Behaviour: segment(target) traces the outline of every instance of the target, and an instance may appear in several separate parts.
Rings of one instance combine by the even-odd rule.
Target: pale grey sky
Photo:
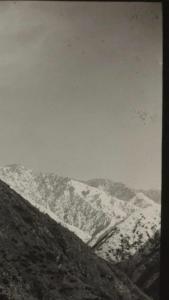
[[[0,158],[0,166],[12,163],[19,163],[36,170],[56,172],[61,175],[82,179],[89,179],[95,177],[109,178],[115,181],[121,181],[133,187],[144,188],[159,188],[161,183],[161,142],[162,86],[162,20],[160,3],[109,3],[95,2],[91,3],[79,2],[0,2],[0,139],[1,143]]]

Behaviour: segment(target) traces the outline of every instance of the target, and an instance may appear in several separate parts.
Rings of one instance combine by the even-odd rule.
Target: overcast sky
[[[132,187],[147,188],[159,188],[161,183],[161,159],[162,69],[162,20],[160,3],[109,3],[95,2],[91,3],[79,2],[0,2],[0,165],[19,163],[36,170],[57,172],[57,174],[80,179],[88,179],[98,177],[109,178],[115,181],[121,181]]]

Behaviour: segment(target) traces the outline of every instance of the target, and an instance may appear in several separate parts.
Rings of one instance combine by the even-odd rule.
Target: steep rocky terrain
[[[156,232],[152,238],[147,241],[142,248],[140,248],[138,252],[129,260],[119,264],[120,268],[127,273],[134,283],[135,283],[142,289],[150,296],[155,300],[159,300],[159,295],[160,273],[160,233],[161,232],[157,231]]]
[[[0,169],[0,178],[10,185],[16,191],[41,211],[46,213],[56,221],[73,232],[91,247],[93,247],[98,255],[107,260],[115,262],[120,262],[135,254],[154,233],[160,227],[160,206],[150,199],[143,193],[139,192],[127,201],[121,200],[114,196],[109,195],[103,190],[69,178],[60,177],[55,174],[48,174],[36,173],[20,165],[10,165]],[[121,191],[129,197],[132,193],[128,192],[127,188],[118,184],[117,191]]]
[[[65,225],[79,236],[83,241],[88,242],[94,237],[95,237],[107,228],[114,225],[136,210],[135,206],[129,203],[127,204],[123,201],[109,195],[103,191],[76,180],[61,177],[54,174],[48,174],[36,173],[20,165],[12,165],[0,168],[0,178],[8,184],[32,204],[41,210],[47,212],[51,217],[65,226]]]
[[[160,212],[160,206],[152,202],[152,205],[147,205],[151,203],[149,200],[146,206],[145,202],[143,208],[138,207],[137,211],[133,213],[117,224],[111,227],[103,233],[97,241],[93,245],[96,253],[100,256],[112,262],[119,262],[127,259],[134,255],[147,241],[153,237],[156,231],[160,229],[160,223],[161,219]]]
[[[6,184],[0,181],[0,285],[0,299],[5,300],[70,300],[144,300],[150,299],[143,293],[116,267],[96,256],[89,247],[70,231],[58,224],[47,215],[42,213],[19,195]]]

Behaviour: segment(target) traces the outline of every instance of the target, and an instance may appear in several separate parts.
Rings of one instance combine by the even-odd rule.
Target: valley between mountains
[[[0,195],[1,207],[0,214],[1,218],[0,235],[2,256],[0,262],[3,271],[0,278],[0,287],[1,299],[27,299],[94,300],[108,299],[117,300],[122,299],[126,300],[159,299],[159,275],[160,264],[159,260],[160,250],[160,223],[161,217],[160,194],[158,190],[143,191],[131,189],[121,183],[115,183],[110,180],[102,179],[93,179],[86,182],[56,175],[52,173],[38,173],[19,165],[10,165],[0,168]],[[17,256],[21,256],[23,262],[22,267],[17,261]],[[62,257],[63,272],[59,269],[60,261],[58,257]],[[31,272],[26,273],[26,265]],[[43,273],[45,268],[49,269],[47,273]],[[39,273],[43,274],[42,279]]]

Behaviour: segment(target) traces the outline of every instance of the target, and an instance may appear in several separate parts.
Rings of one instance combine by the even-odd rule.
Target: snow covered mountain
[[[160,223],[161,219],[160,212],[160,206],[152,201],[152,202],[144,197],[144,203],[143,207],[140,207],[140,203],[136,211],[115,225],[106,230],[92,246],[94,247],[96,253],[100,256],[107,260],[114,262],[119,262],[127,259],[131,257],[150,239],[160,228]],[[134,201],[132,198],[131,202],[137,204],[134,197]],[[135,198],[137,199],[141,196],[139,195]],[[145,200],[147,200],[147,206]]]
[[[124,202],[114,197],[114,199],[103,191],[76,180],[61,177],[54,174],[48,174],[36,173],[20,165],[10,165],[0,169],[0,179],[7,183],[14,190],[43,212],[47,213],[55,220],[61,223],[62,225],[67,227],[79,236],[85,242],[90,241],[94,236],[97,241],[97,235],[110,226],[114,226],[118,222],[122,220],[135,211],[136,207],[130,203],[126,205]]]
[[[0,168],[0,179],[7,183],[13,189],[41,211],[46,213],[56,221],[73,232],[85,242],[95,249],[96,253],[103,258],[114,262],[118,262],[126,259],[136,253],[141,246],[149,239],[160,226],[160,205],[156,204],[143,193],[138,193],[126,201],[120,200],[116,197],[109,194],[102,189],[94,187],[82,182],[66,177],[61,177],[53,173],[46,174],[38,173],[19,165],[10,165],[5,167]]]
[[[126,275],[115,266],[112,265],[95,255],[92,250],[75,235],[65,228],[58,224],[47,215],[42,213],[8,186],[0,180],[0,221],[1,225],[0,236],[0,264],[1,268],[0,277],[0,299],[3,300],[35,300],[39,299],[50,300],[64,300],[68,299],[79,300],[110,300],[114,299],[119,300],[150,300],[150,298],[132,283]]]

